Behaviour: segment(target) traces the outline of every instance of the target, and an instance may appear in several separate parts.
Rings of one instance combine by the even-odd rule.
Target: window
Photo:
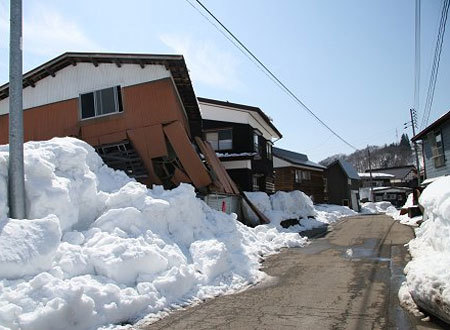
[[[231,150],[232,148],[232,129],[223,129],[225,130],[221,130],[213,132],[206,132],[205,137],[208,142],[212,145],[213,149],[217,151],[224,150]]]
[[[324,187],[324,193],[327,193],[328,192],[327,185],[327,178],[324,177],[323,179]]]
[[[430,140],[431,147],[432,151],[432,159],[434,160],[434,164],[436,168],[439,167],[444,166],[445,162],[444,149],[442,138],[442,134],[441,131],[439,131],[431,133]]]
[[[295,172],[295,183],[300,183],[303,181],[307,181],[311,180],[311,175],[309,171],[304,171],[296,169]]]
[[[308,171],[302,171],[302,180],[307,181],[311,180],[311,173]]]
[[[301,183],[301,171],[296,169],[295,172],[295,183]]]
[[[109,114],[114,113],[122,112],[123,110],[122,102],[121,97],[120,86],[116,86],[80,95],[81,115],[81,119],[86,119]]]
[[[348,179],[347,182],[348,180],[348,185],[351,185],[352,183],[352,181],[349,177]]]
[[[254,130],[253,138],[254,152],[258,154],[260,154],[259,137],[259,132],[255,131]]]
[[[266,146],[266,152],[267,158],[268,160],[272,160],[272,143],[269,141],[267,141]]]

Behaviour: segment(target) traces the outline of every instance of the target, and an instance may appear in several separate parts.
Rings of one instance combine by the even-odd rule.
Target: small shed
[[[325,177],[327,182],[328,202],[332,204],[347,206],[356,211],[359,212],[360,208],[359,201],[359,189],[361,182],[361,180],[355,168],[348,162],[344,160],[338,159],[328,166],[325,171]]]

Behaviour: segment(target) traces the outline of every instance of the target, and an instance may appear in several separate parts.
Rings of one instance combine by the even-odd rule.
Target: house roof
[[[393,175],[396,179],[403,179],[412,171],[410,170],[415,170],[415,168],[412,164],[407,166],[403,166],[393,167],[386,168],[372,169],[372,172],[380,172]],[[366,169],[366,173],[370,172]]]
[[[355,169],[350,163],[346,161],[341,159],[337,159],[329,165],[328,166],[327,168],[329,168],[337,164],[341,167],[348,178],[356,180],[360,180],[360,178],[357,171]]]
[[[202,97],[198,97],[198,101],[201,102],[213,104],[228,107],[241,109],[258,113],[263,119],[279,137],[279,138],[283,138],[281,133],[274,125],[271,120],[260,108],[252,106],[224,101],[206,98]]]
[[[437,128],[444,123],[448,121],[450,121],[450,111],[447,112],[447,113],[443,115],[416,135],[411,139],[413,142],[418,140],[422,140],[427,134]]]
[[[325,169],[326,167],[316,163],[309,160],[306,154],[298,153],[291,151],[279,148],[274,147],[273,150],[273,155],[279,158],[289,162],[296,165],[300,165],[312,167],[320,169]]]
[[[201,117],[198,104],[184,59],[182,55],[166,55],[144,54],[122,53],[99,53],[77,52],[67,52],[39,66],[23,75],[23,88],[32,87],[40,80],[50,76],[54,76],[59,71],[70,65],[76,66],[77,63],[91,63],[95,66],[104,63],[114,63],[119,67],[123,64],[134,64],[139,65],[143,68],[147,65],[163,65],[170,71],[176,87],[188,116],[192,132],[196,132],[201,135]],[[0,100],[7,98],[9,94],[9,83],[0,86]]]

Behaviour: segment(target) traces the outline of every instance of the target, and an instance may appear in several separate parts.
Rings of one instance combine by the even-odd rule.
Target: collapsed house
[[[27,73],[23,76],[24,141],[50,139],[54,137],[70,136],[84,140],[94,147],[108,166],[125,171],[131,177],[147,185],[163,185],[167,190],[183,183],[191,183],[203,197],[210,193],[223,194],[228,197],[216,206],[225,211],[238,211],[227,206],[229,199],[236,200],[241,193],[223,167],[209,143],[202,140],[202,120],[197,101],[183,56],[178,55],[124,54],[100,53],[64,53]],[[9,88],[7,83],[0,87],[0,144],[8,144]]]

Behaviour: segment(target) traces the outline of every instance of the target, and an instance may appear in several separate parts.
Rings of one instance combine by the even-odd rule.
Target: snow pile
[[[307,195],[300,191],[294,191],[288,192],[278,191],[270,196],[263,192],[247,192],[245,193],[252,203],[268,217],[271,222],[268,226],[277,228],[279,230],[283,231],[281,225],[281,221],[294,219],[299,220],[299,225],[292,226],[289,230],[298,231],[304,231],[323,226],[336,221],[343,216],[358,214],[347,207],[335,205],[320,205],[314,206],[312,201]],[[253,219],[253,221],[257,221],[257,217],[247,208],[247,212]]]
[[[421,306],[433,310],[433,313],[438,315],[450,322],[450,177],[443,177],[429,185],[423,192],[418,202],[424,207],[424,221],[420,227],[415,230],[416,238],[410,241],[408,244],[412,259],[405,268],[406,276],[406,286],[413,299]],[[408,295],[402,294],[400,299]]]
[[[386,201],[383,201],[379,202],[367,202],[362,204],[361,207],[361,213],[366,214],[370,214],[385,213],[389,214],[393,213],[397,211],[396,209],[390,202]]]
[[[401,214],[401,210],[391,210],[393,211],[386,212],[386,214],[392,217],[396,220],[400,221],[401,224],[408,225],[413,227],[417,227],[418,226],[418,222],[423,220],[423,216],[418,216],[411,218],[407,215],[409,213]],[[405,203],[402,207],[401,209],[407,210],[408,208],[413,206],[413,195],[414,194],[410,193],[407,198],[406,202]]]
[[[27,215],[30,220],[8,219],[6,195],[8,150],[7,146],[0,146],[0,328],[23,329],[54,329],[58,328],[85,329],[103,325],[131,322],[150,313],[157,313],[172,306],[235,291],[262,278],[264,274],[259,271],[261,256],[273,253],[283,247],[303,246],[307,241],[295,233],[281,232],[273,226],[259,226],[253,229],[242,225],[235,216],[213,210],[196,197],[193,186],[184,184],[170,191],[157,187],[149,189],[129,178],[122,172],[113,170],[105,166],[92,147],[81,141],[70,138],[57,138],[44,142],[30,142],[25,145],[25,159]]]
[[[320,204],[315,206],[315,211],[316,209],[317,214],[316,218],[322,222],[329,224],[335,222],[341,218],[344,217],[357,215],[358,213],[346,206],[335,205],[331,204]]]

